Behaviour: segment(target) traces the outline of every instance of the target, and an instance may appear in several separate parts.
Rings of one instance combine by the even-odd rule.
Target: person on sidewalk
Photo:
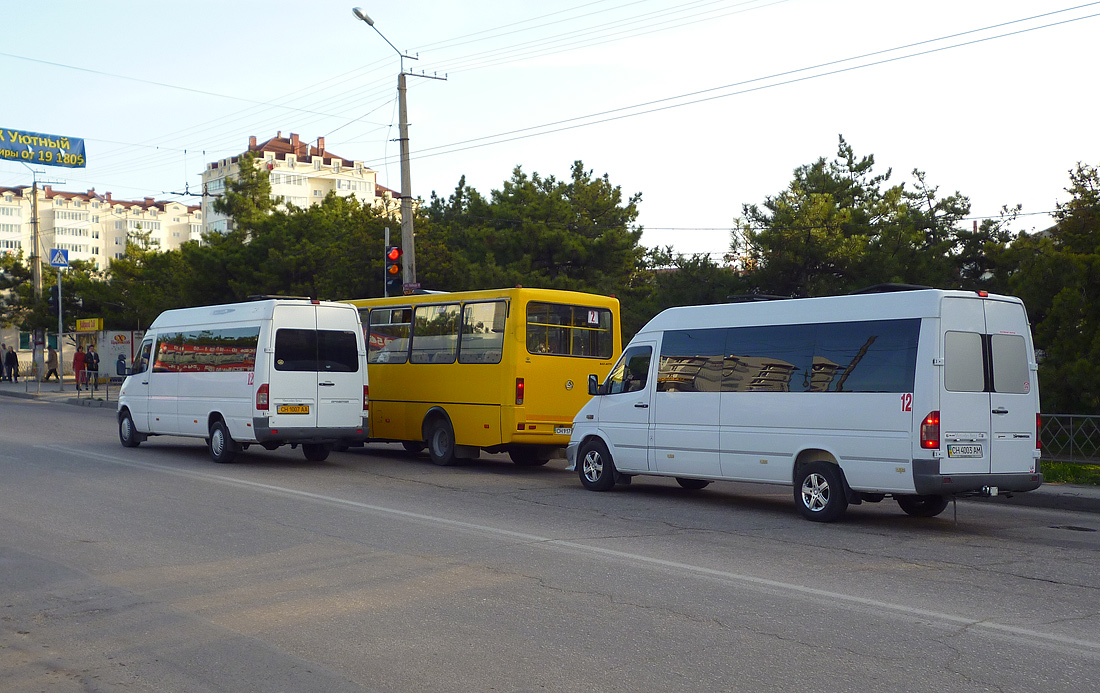
[[[48,347],[47,366],[48,370],[43,381],[48,382],[50,378],[51,374],[60,382],[60,377],[58,373],[58,369],[59,361],[57,351],[53,346]]]
[[[87,372],[88,382],[93,390],[98,390],[98,377],[100,362],[100,358],[94,344],[90,344],[85,355],[85,367]]]
[[[85,372],[85,354],[82,346],[78,346],[73,358],[73,369],[76,382],[76,390],[81,391],[81,383],[84,382]]]
[[[8,374],[8,381],[13,382],[18,382],[19,367],[18,356],[13,346],[9,346],[8,351],[4,358],[5,368]]]
[[[6,361],[7,347],[6,343],[0,343],[0,381],[10,381],[10,375],[6,365]]]

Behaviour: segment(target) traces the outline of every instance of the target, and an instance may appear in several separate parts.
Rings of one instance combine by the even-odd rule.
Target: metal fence
[[[1043,460],[1084,464],[1100,464],[1100,416],[1090,415],[1042,414],[1041,440],[1043,448],[1042,455]]]

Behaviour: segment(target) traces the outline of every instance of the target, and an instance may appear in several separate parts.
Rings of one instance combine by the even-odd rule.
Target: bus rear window
[[[529,353],[609,359],[613,354],[613,323],[611,311],[607,309],[573,305],[543,303],[531,301],[527,306],[527,348]]]

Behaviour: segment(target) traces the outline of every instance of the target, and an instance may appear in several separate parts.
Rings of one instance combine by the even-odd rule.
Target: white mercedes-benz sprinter
[[[892,498],[910,515],[929,517],[941,513],[953,496],[991,495],[1030,491],[1040,486],[1039,399],[1033,343],[1025,308],[1018,298],[974,292],[929,289],[672,308],[657,315],[633,338],[603,384],[589,377],[590,400],[575,417],[567,457],[586,488],[604,492],[638,474],[674,477],[684,488],[699,489],[718,479],[792,485],[797,508],[809,520],[830,521],[839,518],[850,505]]]
[[[323,461],[334,447],[361,444],[368,438],[366,349],[358,312],[350,304],[303,299],[266,299],[247,302],[164,311],[149,327],[118,397],[118,422],[121,444],[133,448],[152,435],[173,435],[205,438],[214,462],[232,462],[238,451],[256,443],[271,451],[284,444],[301,445],[307,460]]]

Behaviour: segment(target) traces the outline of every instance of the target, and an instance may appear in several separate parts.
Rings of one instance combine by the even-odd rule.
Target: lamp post
[[[397,49],[380,31],[362,8],[355,7],[352,14],[373,28],[398,54],[401,60],[401,68],[398,80],[399,112],[399,128],[401,163],[401,196],[400,200],[402,251],[402,276],[404,284],[414,284],[416,279],[411,182],[406,96],[406,73],[404,69],[404,58],[418,59],[414,56],[410,56]]]

